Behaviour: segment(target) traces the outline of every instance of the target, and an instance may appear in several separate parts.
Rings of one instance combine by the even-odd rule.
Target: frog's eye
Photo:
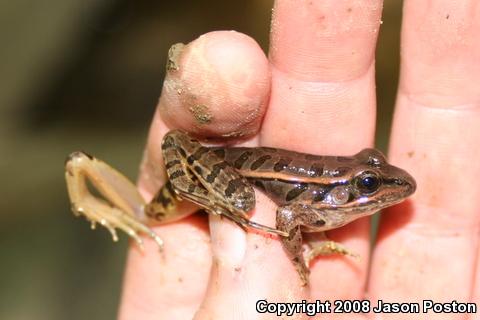
[[[377,191],[380,186],[380,179],[377,175],[377,174],[373,172],[368,171],[363,173],[356,178],[356,186],[360,193],[365,194],[371,194]]]

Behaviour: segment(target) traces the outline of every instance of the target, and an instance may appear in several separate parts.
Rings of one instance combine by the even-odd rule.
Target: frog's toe
[[[308,266],[317,256],[322,256],[334,254],[347,255],[355,258],[359,258],[359,255],[351,251],[343,245],[337,242],[329,240],[318,242],[310,243],[310,249],[305,250],[304,254],[304,258]]]
[[[94,204],[85,202],[81,208],[74,208],[73,212],[77,215],[83,215],[86,219],[90,221],[92,229],[95,229],[97,223],[106,228],[111,234],[113,241],[117,242],[118,240],[117,229],[124,231],[127,234],[136,242],[140,249],[144,249],[144,242],[140,236],[142,233],[152,238],[158,245],[161,251],[163,248],[163,240],[150,228],[136,218],[128,214],[117,208],[108,205],[99,201],[95,201]]]

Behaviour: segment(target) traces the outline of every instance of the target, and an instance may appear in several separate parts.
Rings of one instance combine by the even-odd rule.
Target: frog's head
[[[398,203],[415,192],[416,188],[416,183],[413,177],[404,170],[388,163],[384,155],[379,151],[375,149],[365,149],[358,153],[355,157],[360,161],[361,165],[355,170],[354,177],[352,181],[352,189],[359,201],[375,201],[380,203],[383,207]]]
[[[389,164],[383,154],[379,151],[375,149],[365,149],[352,157],[355,163],[351,168],[345,183],[334,188],[330,191],[329,198],[331,202],[334,206],[334,210],[340,210],[347,214],[351,213],[357,217],[369,214],[402,201],[415,192],[416,187],[416,183],[413,177],[404,170]]]

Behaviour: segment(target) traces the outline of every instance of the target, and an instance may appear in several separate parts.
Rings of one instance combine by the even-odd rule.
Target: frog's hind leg
[[[223,158],[212,150],[201,145],[197,140],[193,139],[182,131],[177,130],[167,133],[162,143],[162,149],[168,176],[174,191],[180,198],[187,199],[199,205],[208,212],[222,215],[243,227],[248,227],[279,235],[285,236],[286,233],[278,230],[249,220],[246,213],[255,206],[255,193],[248,181],[226,163]],[[152,203],[147,206],[147,213],[156,205]]]
[[[181,214],[182,210],[176,210],[181,197],[187,199],[203,208],[207,212],[212,214],[224,216],[236,223],[240,228],[245,229],[247,225],[249,226],[256,226],[257,224],[249,220],[232,214],[227,210],[223,210],[222,208],[216,207],[214,203],[209,196],[209,192],[205,189],[194,179],[189,178],[186,173],[182,182],[173,187],[169,180],[154,197],[151,202],[146,205],[145,210],[146,215],[152,219],[163,223],[178,220],[188,214]],[[215,206],[215,210],[210,209]],[[183,186],[188,186],[187,188],[183,188]]]
[[[156,241],[159,246],[163,247],[163,241],[145,224],[146,220],[143,210],[145,203],[134,185],[128,179],[105,163],[83,152],[73,152],[67,159],[65,165],[65,176],[73,213],[85,216],[95,229],[96,222],[108,229],[112,235],[114,241],[117,241],[116,227],[125,232],[136,241],[139,246],[144,246],[139,234],[146,234]],[[87,184],[87,179],[103,198],[103,199],[91,193]]]
[[[170,176],[172,180],[167,182],[158,192],[154,197],[151,202],[146,205],[145,210],[147,216],[157,221],[164,222],[170,222],[183,218],[182,210],[175,210],[178,205],[179,198],[184,198],[200,206],[209,213],[224,216],[232,221],[246,231],[248,227],[278,234],[278,230],[256,223],[241,215],[234,214],[218,205],[210,192],[201,185],[197,178],[182,166],[180,162],[174,161],[169,161],[167,167],[167,172],[171,171]]]

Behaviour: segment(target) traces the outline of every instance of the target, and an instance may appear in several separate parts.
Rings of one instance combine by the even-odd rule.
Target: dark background
[[[121,282],[127,242],[123,233],[119,244],[114,245],[105,229],[91,231],[88,223],[73,216],[69,209],[63,174],[63,163],[67,154],[74,150],[87,150],[110,163],[135,180],[150,120],[161,89],[167,50],[173,43],[190,41],[207,31],[236,29],[255,38],[266,51],[272,1],[245,0],[241,1],[208,0],[203,1],[65,0],[36,1],[18,0],[0,3],[0,212],[0,319],[111,319],[115,317],[121,289]],[[386,1],[377,54],[377,89],[379,112],[377,135],[377,146],[385,151],[398,78],[398,55],[401,1]]]

